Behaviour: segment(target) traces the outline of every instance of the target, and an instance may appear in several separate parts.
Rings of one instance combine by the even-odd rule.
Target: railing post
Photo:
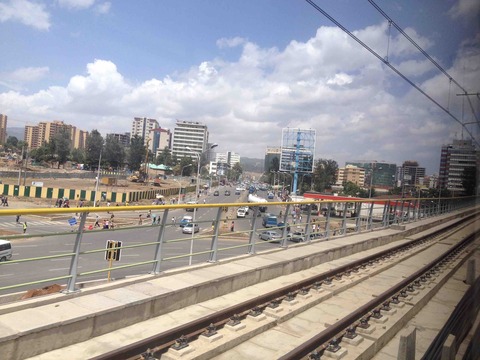
[[[327,240],[330,236],[330,207],[331,203],[327,203],[327,216],[325,230],[325,237]]]
[[[342,224],[342,233],[345,234],[346,234],[347,228],[347,212],[348,204],[346,201],[344,204],[344,210]]]
[[[390,202],[388,201],[386,201],[384,205],[383,212],[383,216],[382,220],[383,226],[384,228],[388,227],[389,218],[389,214]]]
[[[163,214],[157,240],[157,243],[154,255],[154,259],[155,261],[152,273],[156,275],[160,273],[161,268],[162,254],[162,246],[164,242],[164,236],[166,224],[168,217],[169,208],[166,208]]]
[[[215,221],[215,224],[212,230],[213,230],[212,240],[210,250],[211,250],[210,255],[208,262],[217,262],[218,244],[218,235],[221,219],[222,207],[218,207],[217,213]]]
[[[373,220],[373,212],[374,202],[373,200],[370,204],[368,219],[368,230],[372,230]]]
[[[361,214],[362,202],[357,202],[355,206],[355,212],[357,216],[356,221],[356,231],[358,234],[361,230]]]
[[[255,254],[255,241],[256,243],[255,234],[256,230],[257,216],[259,212],[259,206],[255,206],[254,208],[252,221],[252,225],[249,240],[248,253],[251,254]]]
[[[310,233],[311,235],[310,226],[311,218],[312,204],[308,204],[307,209],[307,217],[305,226],[304,231],[305,237],[305,241],[311,242],[311,240]]]
[[[76,291],[75,287],[77,278],[77,271],[80,251],[80,247],[87,215],[87,212],[82,212],[81,218],[75,241],[74,248],[74,254],[71,260],[69,272],[70,277],[68,281],[67,286],[65,293],[70,293]]]
[[[282,235],[282,239],[280,247],[284,247],[284,248],[288,247],[287,242],[287,231],[288,225],[287,227],[288,213],[290,205],[287,202],[287,206],[284,214],[283,215],[283,223],[284,225],[282,230],[281,228]]]

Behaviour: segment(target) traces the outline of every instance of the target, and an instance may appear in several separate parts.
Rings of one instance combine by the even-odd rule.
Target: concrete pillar
[[[398,355],[398,360],[415,360],[416,338],[416,328],[410,326],[403,330],[400,335],[400,339]]]
[[[453,360],[455,359],[456,351],[455,341],[456,339],[454,335],[450,334],[449,335],[445,341],[442,348],[441,360]]]
[[[475,281],[476,273],[476,263],[475,259],[470,259],[467,264],[466,284],[469,285],[473,285]]]

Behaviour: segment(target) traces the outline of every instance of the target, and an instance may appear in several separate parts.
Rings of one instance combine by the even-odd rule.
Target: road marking
[[[2,277],[10,277],[16,275],[12,273],[13,274],[4,274],[0,275],[0,279]]]

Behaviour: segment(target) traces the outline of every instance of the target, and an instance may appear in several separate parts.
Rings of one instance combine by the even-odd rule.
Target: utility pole
[[[21,178],[23,163],[24,147],[23,145],[22,147],[21,155],[20,159],[20,163],[18,179],[18,184],[16,185],[20,186]]]

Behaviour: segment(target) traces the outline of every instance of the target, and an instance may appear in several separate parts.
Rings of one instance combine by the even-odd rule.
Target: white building
[[[131,133],[131,137],[136,135],[144,139],[144,144],[148,147],[150,151],[154,151],[153,147],[153,143],[150,139],[150,134],[151,130],[159,128],[159,124],[156,119],[151,119],[143,117],[144,118],[135,117],[132,123]]]
[[[225,175],[228,169],[232,168],[236,164],[240,162],[240,155],[236,153],[232,152],[227,152],[223,153],[217,153],[214,161],[210,162],[210,174],[219,175]]]
[[[201,123],[184,121],[177,120],[175,128],[174,128],[172,144],[172,155],[177,156],[178,159],[187,156],[196,156],[193,154],[200,154],[206,151],[208,147],[208,137],[209,135],[207,126]]]

